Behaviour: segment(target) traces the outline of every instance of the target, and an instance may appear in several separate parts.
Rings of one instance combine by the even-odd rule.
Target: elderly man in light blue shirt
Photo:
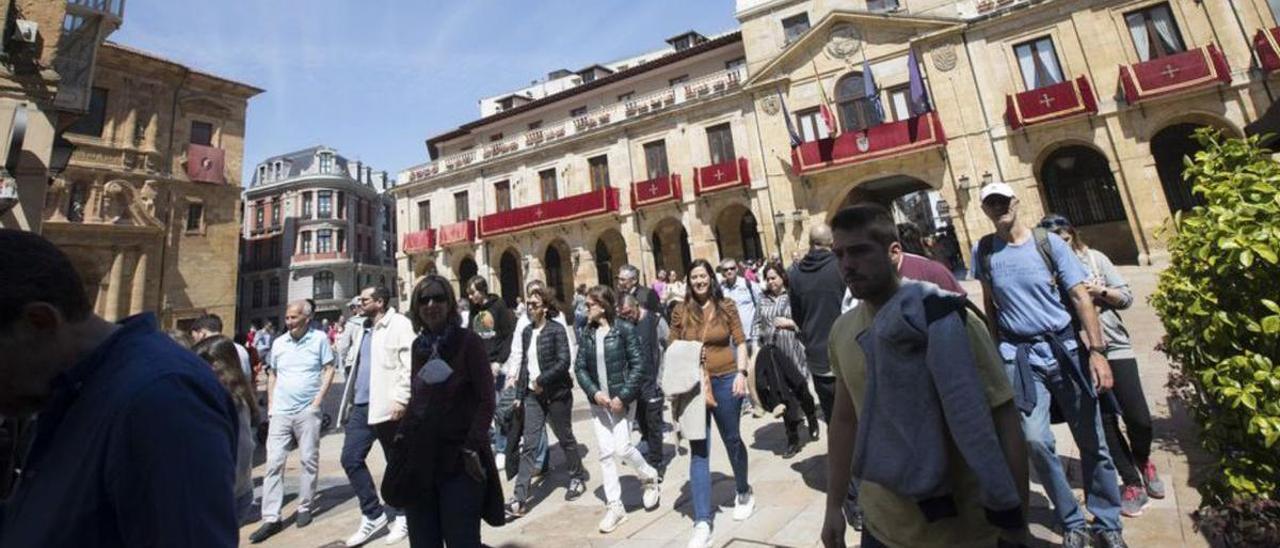
[[[752,343],[758,337],[755,322],[756,311],[760,287],[739,275],[739,265],[735,259],[726,259],[721,262],[720,270],[721,280],[721,289],[724,297],[733,301],[737,307],[743,331],[746,336],[747,341],[733,341],[737,344],[743,343],[747,344],[749,356],[755,352]]]
[[[321,404],[334,376],[334,355],[326,334],[309,328],[313,310],[309,301],[290,302],[286,310],[285,322],[288,330],[272,342],[270,368],[268,374],[268,401],[269,429],[261,514],[263,524],[249,539],[254,543],[259,543],[283,529],[280,513],[283,503],[283,473],[290,443],[296,441],[300,454],[302,471],[296,525],[301,528],[311,524],[311,507],[317,486],[321,416]]]

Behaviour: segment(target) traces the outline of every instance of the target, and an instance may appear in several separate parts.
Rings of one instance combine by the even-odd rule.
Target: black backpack
[[[1050,282],[1057,290],[1060,300],[1070,315],[1073,329],[1079,331],[1080,323],[1067,287],[1060,283],[1060,273],[1052,256],[1052,250],[1047,230],[1037,226],[1032,231],[1038,253],[1050,274]],[[980,239],[975,260],[981,267],[980,279],[984,282],[987,288],[992,288],[991,256],[994,252],[995,234],[988,234]],[[997,308],[998,314],[998,305],[992,295],[992,302]],[[995,317],[989,320],[994,321]]]

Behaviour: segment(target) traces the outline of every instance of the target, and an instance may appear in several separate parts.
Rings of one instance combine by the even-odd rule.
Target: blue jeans
[[[384,456],[388,446],[395,433],[399,421],[390,421],[374,425],[368,425],[368,404],[352,405],[346,427],[340,461],[359,502],[361,513],[367,518],[373,521],[384,514],[384,509],[378,495],[376,485],[365,462],[375,440],[383,447]],[[386,514],[389,519],[393,519],[399,514],[395,508],[387,507]]]
[[[507,445],[507,440],[496,420],[491,425],[491,444],[495,455],[500,455],[504,453]],[[506,377],[505,373],[499,372],[495,377],[495,401],[501,397],[502,390],[505,385]]]
[[[1030,415],[1023,414],[1022,422],[1032,464],[1053,505],[1053,510],[1065,531],[1088,526],[1070,486],[1056,450],[1055,439],[1050,427],[1050,406],[1056,404],[1067,422],[1080,451],[1089,511],[1096,518],[1095,527],[1101,530],[1121,530],[1120,513],[1120,497],[1115,467],[1106,444],[1097,399],[1077,385],[1057,364],[1046,366],[1030,365],[1037,403]],[[1006,371],[1012,382],[1017,364],[1006,360]]]
[[[450,548],[477,548],[481,546],[480,535],[482,506],[484,498],[484,488],[463,471],[454,476],[438,478],[430,492],[426,493],[422,501],[408,506],[403,510],[407,520],[409,541],[412,548],[441,548],[446,545]]]
[[[718,405],[708,410],[706,439],[698,441],[691,440],[690,478],[695,522],[712,522],[712,508],[711,493],[712,487],[709,458],[711,436],[710,427],[713,418],[725,447],[733,470],[737,494],[749,493],[747,451],[740,435],[740,422],[743,399],[734,395],[732,389],[737,372],[711,378],[712,392]]]

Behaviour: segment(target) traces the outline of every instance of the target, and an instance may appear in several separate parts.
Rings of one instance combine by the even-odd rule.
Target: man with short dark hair
[[[237,415],[230,395],[218,382],[208,365],[157,330],[155,315],[145,312],[114,324],[94,315],[82,280],[66,256],[47,240],[30,232],[0,229],[0,361],[0,414],[12,418],[36,416],[34,437],[22,441],[14,471],[19,473],[12,495],[4,504],[0,533],[0,547],[84,548],[127,546],[236,546],[238,529],[233,494],[237,441]]]
[[[827,510],[821,537],[828,548],[844,546],[843,492],[852,474],[861,479],[860,503],[866,519],[861,546],[910,546],[915,547],[996,546],[1002,537],[1017,544],[1025,537],[1026,453],[1013,397],[999,357],[980,317],[968,310],[965,299],[931,284],[903,279],[897,267],[903,252],[890,212],[877,204],[860,204],[843,209],[832,219],[833,245],[846,285],[861,304],[834,323],[828,348],[832,370],[838,381],[829,432]]]
[[[669,328],[664,318],[643,308],[633,294],[623,294],[618,303],[618,317],[632,324],[637,335],[644,359],[645,383],[641,388],[635,412],[642,439],[645,445],[643,452],[647,463],[657,471],[660,482],[665,475],[663,444],[664,423],[663,418],[664,396],[659,386],[659,371]]]
[[[490,293],[488,282],[481,276],[476,275],[467,283],[467,299],[471,306],[467,326],[480,337],[494,376],[495,402],[505,384],[505,372],[504,365],[510,357],[516,320],[515,316],[498,295]],[[496,455],[505,455],[507,441],[500,428],[495,424],[491,429],[491,442]]]
[[[210,336],[222,335],[223,325],[221,318],[215,314],[206,314],[192,322],[191,334],[192,340],[197,343]],[[253,372],[249,354],[246,348],[238,342],[233,342],[239,358],[246,380],[250,382],[251,387],[253,387]]]

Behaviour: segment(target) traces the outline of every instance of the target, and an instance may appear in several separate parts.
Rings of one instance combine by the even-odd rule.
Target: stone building
[[[1207,125],[1234,137],[1276,129],[1272,70],[1280,67],[1279,1],[1160,0],[737,0],[738,30],[706,40],[695,34],[675,37],[670,48],[635,59],[552,74],[536,86],[481,101],[482,118],[427,140],[430,162],[405,170],[395,194],[405,235],[399,264],[404,280],[433,268],[459,281],[476,272],[491,278],[510,300],[526,275],[546,278],[565,295],[574,284],[604,281],[623,259],[640,267],[646,276],[663,267],[682,271],[689,258],[792,256],[805,250],[807,229],[852,201],[877,200],[950,241],[953,266],[964,266],[973,243],[992,230],[976,199],[983,183],[1002,179],[1018,189],[1025,219],[1032,223],[1049,210],[1067,215],[1088,240],[1121,263],[1161,263],[1167,256],[1162,238],[1173,212],[1188,209],[1197,201],[1181,177],[1182,158],[1197,151],[1190,132]]]
[[[228,320],[236,316],[236,266],[239,244],[239,199],[247,102],[262,89],[200,71],[143,51],[108,42],[100,48],[88,112],[63,133],[75,147],[66,170],[50,184],[43,216],[43,234],[69,255],[95,298],[95,311],[109,321],[144,311],[155,311],[164,328],[183,327],[202,314],[215,313]]]
[[[61,137],[63,130],[89,110],[92,83],[100,44],[122,24],[124,0],[0,0],[0,95],[0,182],[0,227],[40,232],[49,182],[66,168],[73,145]]]
[[[350,161],[330,147],[317,146],[265,159],[256,166],[252,183],[244,192],[243,243],[241,256],[238,328],[244,330],[271,320],[281,330],[286,303],[294,299],[314,299],[318,318],[338,320],[351,298],[359,294],[361,288],[375,283],[396,292],[394,203],[387,193],[395,181],[385,172],[377,172],[358,161]]]

